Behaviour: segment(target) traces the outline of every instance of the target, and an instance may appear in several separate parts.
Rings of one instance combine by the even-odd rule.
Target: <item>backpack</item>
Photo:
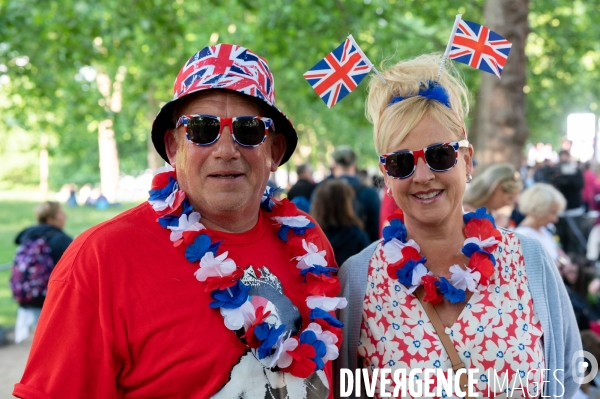
[[[49,279],[54,266],[54,262],[51,256],[51,250],[46,238],[41,237],[36,239],[28,240],[21,244],[17,249],[12,267],[10,282],[11,290],[16,301],[21,305],[40,304],[46,296]]]

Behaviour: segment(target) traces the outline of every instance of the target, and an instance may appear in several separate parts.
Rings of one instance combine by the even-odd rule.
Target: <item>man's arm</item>
[[[115,380],[122,363],[113,349],[113,345],[104,333],[103,326],[100,320],[98,303],[72,286],[66,281],[52,280],[49,285],[49,292],[36,331],[26,368],[20,383],[16,384],[12,395],[23,398],[117,398],[122,396]]]

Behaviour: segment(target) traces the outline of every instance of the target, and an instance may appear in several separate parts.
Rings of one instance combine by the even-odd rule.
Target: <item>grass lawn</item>
[[[23,229],[36,223],[33,210],[37,202],[25,200],[9,199],[0,199],[0,255],[0,265],[11,264],[16,247],[14,240],[15,236]],[[137,203],[128,203],[101,211],[91,207],[82,207],[70,208],[64,207],[67,217],[65,232],[74,237],[96,224],[109,219],[129,208],[134,207]],[[0,326],[13,326],[16,317],[17,305],[14,301],[8,283],[10,276],[10,270],[1,270],[0,275]]]

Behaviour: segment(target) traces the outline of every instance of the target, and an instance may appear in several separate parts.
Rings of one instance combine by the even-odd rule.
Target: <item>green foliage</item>
[[[364,116],[366,83],[329,111],[301,75],[351,33],[374,63],[391,62],[429,52],[443,52],[456,13],[463,13],[465,19],[481,22],[484,0],[457,1],[453,0],[294,0],[162,0],[144,1],[90,0],[68,1],[0,0],[0,76],[0,110],[0,142],[11,144],[0,147],[1,158],[11,156],[10,167],[0,170],[0,181],[31,182],[37,178],[37,153],[42,132],[50,136],[51,184],[55,189],[65,182],[86,183],[99,181],[97,137],[97,123],[106,118],[113,120],[122,173],[134,173],[146,168],[146,144],[153,116],[172,95],[172,83],[181,65],[195,52],[206,45],[221,42],[237,43],[248,47],[267,58],[276,79],[278,104],[298,127],[301,150],[296,153],[293,162],[310,161],[328,163],[327,155],[336,144],[349,143],[356,148],[365,164],[374,164],[371,127]],[[599,101],[597,64],[600,60],[600,44],[592,40],[600,15],[596,11],[600,0],[582,1],[553,0],[531,3],[530,22],[532,29],[527,50],[529,58],[527,114],[533,140],[558,142],[568,112],[596,109]],[[116,114],[109,110],[96,84],[94,73],[106,73],[113,82],[120,68],[125,71],[123,83],[123,109]],[[474,98],[479,84],[480,73],[460,65]]]

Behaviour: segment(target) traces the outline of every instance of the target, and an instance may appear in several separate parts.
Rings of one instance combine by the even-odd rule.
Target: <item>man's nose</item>
[[[221,135],[218,141],[214,144],[214,148],[213,155],[219,158],[228,159],[235,158],[239,156],[239,149],[233,137],[233,133],[231,130],[230,126],[224,126],[221,132]]]

